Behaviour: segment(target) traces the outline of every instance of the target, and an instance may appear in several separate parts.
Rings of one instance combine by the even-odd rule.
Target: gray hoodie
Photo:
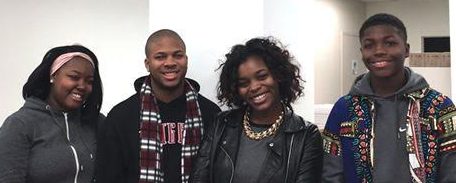
[[[29,183],[33,182],[46,183],[87,183],[93,180],[96,145],[95,135],[96,125],[81,124],[79,112],[69,113],[64,113],[53,110],[46,103],[39,99],[34,97],[29,97],[22,108],[7,118],[0,130],[0,182],[3,183]],[[98,120],[102,120],[103,116],[101,114]]]
[[[405,72],[407,81],[403,87],[396,91],[393,95],[386,97],[380,97],[374,93],[370,85],[370,77],[369,73],[363,75],[358,77],[351,89],[350,94],[353,95],[361,95],[366,96],[371,99],[374,103],[376,113],[375,114],[374,132],[375,136],[374,141],[374,147],[373,178],[374,182],[389,182],[410,182],[411,178],[408,159],[408,153],[406,149],[406,117],[408,109],[408,99],[403,95],[405,94],[425,88],[429,86],[425,79],[420,75],[415,73],[408,68],[405,68]]]

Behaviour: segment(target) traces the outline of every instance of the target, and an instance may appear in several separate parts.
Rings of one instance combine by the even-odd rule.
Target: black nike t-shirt
[[[162,169],[164,173],[164,183],[174,183],[181,182],[181,163],[182,139],[183,131],[182,131],[186,116],[186,100],[185,95],[183,95],[168,103],[163,102],[157,100],[157,102],[161,119],[160,140],[163,146],[162,163]]]

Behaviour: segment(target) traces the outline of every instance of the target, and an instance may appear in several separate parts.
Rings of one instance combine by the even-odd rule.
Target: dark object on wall
[[[422,48],[423,52],[450,52],[450,37],[446,36],[448,37],[422,37]]]

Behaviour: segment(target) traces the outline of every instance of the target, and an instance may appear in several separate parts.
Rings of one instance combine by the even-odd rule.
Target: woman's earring
[[[52,79],[50,79],[50,83],[53,83],[55,81]]]

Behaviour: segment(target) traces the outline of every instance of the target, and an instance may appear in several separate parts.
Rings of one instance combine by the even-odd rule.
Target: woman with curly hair
[[[226,182],[235,183],[288,183],[301,182],[315,183],[320,182],[322,162],[322,140],[316,125],[304,120],[294,112],[291,105],[302,93],[303,89],[298,66],[292,63],[293,59],[287,50],[283,48],[280,43],[272,38],[255,38],[248,41],[243,45],[235,45],[226,56],[226,61],[220,65],[221,73],[218,88],[218,98],[220,102],[229,106],[231,110],[220,113],[205,135],[195,162],[190,180],[196,183],[222,183]]]

